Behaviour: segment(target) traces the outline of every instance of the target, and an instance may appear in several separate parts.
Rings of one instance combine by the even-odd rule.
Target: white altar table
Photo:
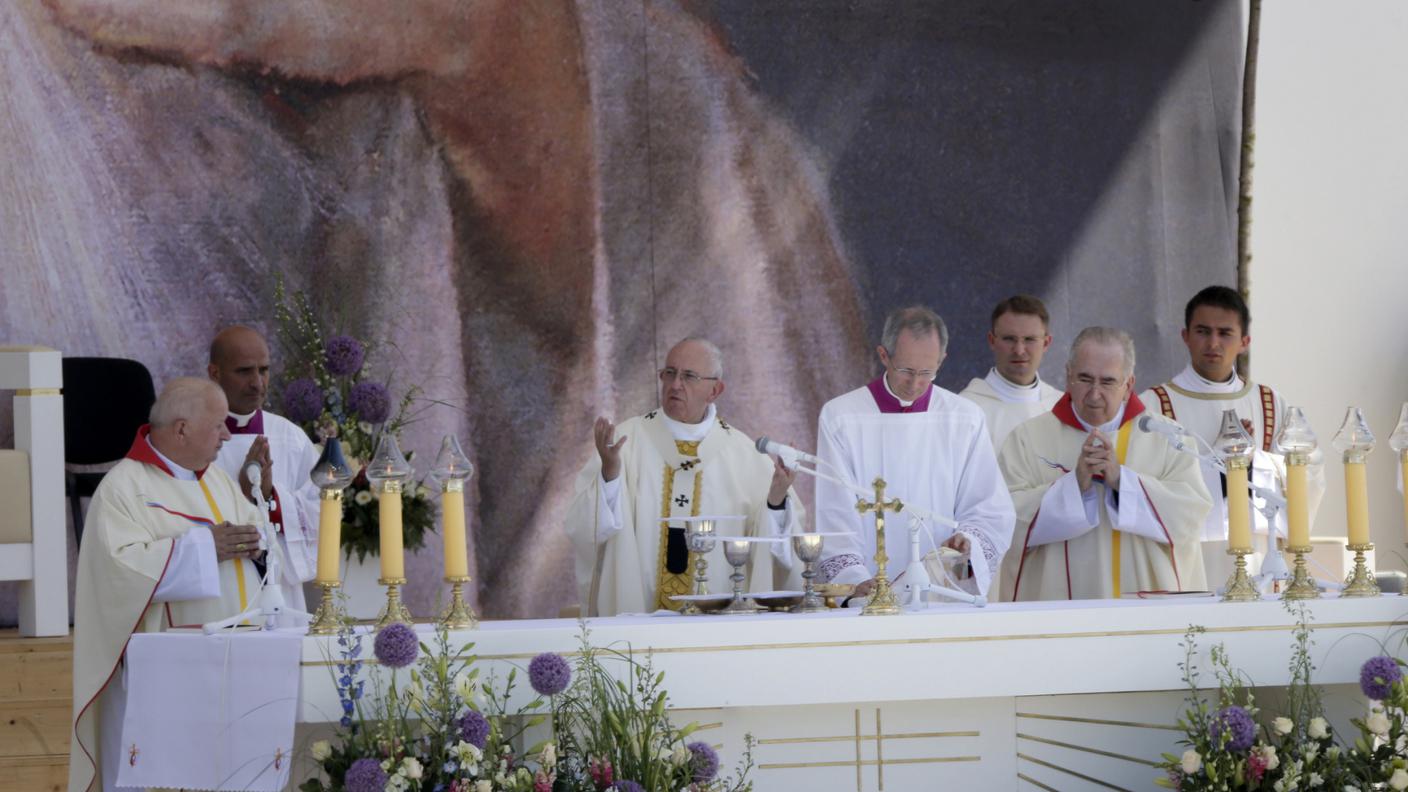
[[[1189,624],[1207,628],[1199,643],[1204,686],[1216,686],[1205,658],[1208,648],[1219,642],[1256,686],[1285,685],[1295,618],[1277,601],[1234,604],[1205,599],[996,604],[983,609],[947,605],[897,617],[862,617],[854,610],[805,615],[615,617],[588,620],[592,644],[651,652],[654,668],[664,671],[671,707],[681,720],[704,723],[703,737],[721,746],[730,765],[748,733],[758,740],[752,777],[758,790],[1094,789],[1153,789],[1153,762],[1180,737],[1173,729],[1183,697],[1181,644]],[[1354,600],[1327,598],[1310,603],[1317,683],[1334,687],[1356,682],[1361,663],[1408,625],[1408,600],[1387,596]],[[504,671],[546,651],[568,654],[579,648],[579,623],[570,619],[486,622],[477,630],[452,633],[452,646],[470,640],[483,668]],[[305,638],[300,720],[311,723],[335,721],[341,714],[333,679],[336,646],[332,638]],[[1363,704],[1351,688],[1330,687],[1331,703],[1350,713]]]

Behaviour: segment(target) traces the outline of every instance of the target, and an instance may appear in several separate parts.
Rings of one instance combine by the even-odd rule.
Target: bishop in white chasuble
[[[226,523],[250,527],[259,517],[234,480],[210,463],[227,434],[224,428],[225,400],[217,387],[207,381],[182,378],[169,383],[153,410],[153,420],[181,406],[183,389],[207,401],[203,413],[197,406],[195,419],[180,418],[173,423],[194,436],[195,449],[170,450],[184,461],[205,461],[200,467],[185,467],[160,451],[151,440],[153,431],[172,432],[171,423],[141,429],[127,455],[104,478],[90,504],[78,560],[74,636],[73,742],[69,767],[69,790],[112,789],[117,761],[126,756],[127,747],[118,745],[124,697],[121,678],[124,649],[131,634],[195,626],[239,613],[257,595],[259,580],[250,557],[258,552],[254,544],[237,548],[242,556],[217,560],[231,551]],[[251,530],[241,529],[240,538],[256,539]]]

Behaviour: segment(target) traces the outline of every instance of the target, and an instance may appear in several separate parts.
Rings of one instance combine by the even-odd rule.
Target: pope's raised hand
[[[774,467],[768,497],[768,506],[781,507],[784,503],[789,489],[792,485],[797,474],[796,470],[785,465],[779,457],[773,457]]]
[[[619,476],[621,461],[621,448],[627,442],[627,437],[615,438],[615,425],[603,417],[597,417],[594,426],[594,440],[601,462],[602,477],[604,481],[613,481]]]

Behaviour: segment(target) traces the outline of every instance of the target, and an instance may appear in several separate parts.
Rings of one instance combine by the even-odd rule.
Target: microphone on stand
[[[772,440],[764,436],[758,438],[754,446],[760,453],[776,455],[786,460],[809,462],[814,465],[822,464],[820,458],[778,442]],[[790,467],[797,467],[793,463]]]

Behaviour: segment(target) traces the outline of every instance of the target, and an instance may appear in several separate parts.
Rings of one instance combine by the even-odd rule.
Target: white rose
[[[1388,781],[1390,788],[1400,791],[1408,788],[1408,772],[1401,768],[1396,768]]]
[[[1182,754],[1181,765],[1181,769],[1185,775],[1191,775],[1198,772],[1202,766],[1202,758],[1195,750],[1189,749]]]
[[[403,761],[402,766],[402,770],[407,778],[414,780],[421,779],[423,772],[423,768],[420,762],[414,757],[406,757]]]
[[[1369,716],[1365,721],[1365,726],[1371,733],[1381,736],[1387,735],[1390,727],[1390,723],[1386,714],[1381,711],[1376,711]]]
[[[491,782],[487,780],[480,780],[475,782],[474,788],[475,792],[493,792]]]
[[[1308,728],[1308,736],[1314,739],[1324,739],[1329,735],[1328,724],[1325,718],[1321,717],[1315,717],[1310,722]]]
[[[364,506],[368,504],[373,500],[373,496],[369,490],[358,490],[354,498],[354,502],[358,505]]]
[[[1264,746],[1259,750],[1265,762],[1267,770],[1275,770],[1279,765],[1279,758],[1274,747],[1270,746]]]
[[[1294,727],[1293,723],[1289,718],[1283,717],[1276,717],[1273,722],[1273,727],[1276,733],[1282,735],[1286,735],[1291,733]]]
[[[320,740],[313,743],[310,750],[313,759],[319,763],[329,758],[332,754],[332,748],[328,740]]]

